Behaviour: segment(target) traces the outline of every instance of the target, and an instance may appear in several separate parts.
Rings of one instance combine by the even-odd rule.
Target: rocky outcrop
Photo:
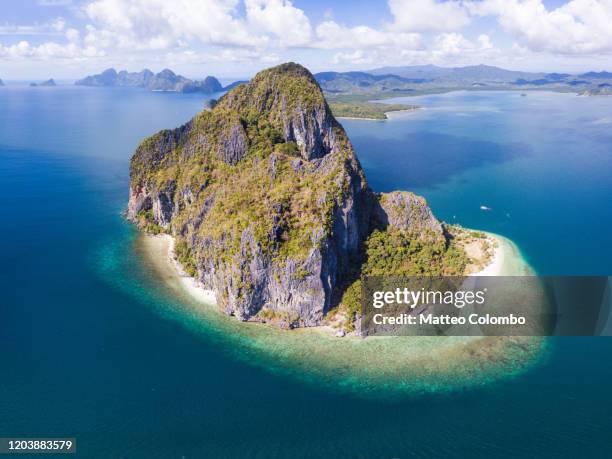
[[[394,226],[401,230],[441,232],[441,227],[423,200],[409,193],[392,193],[381,197],[369,189],[362,169],[343,128],[333,117],[320,88],[308,70],[291,62],[260,72],[251,82],[238,86],[221,98],[212,109],[203,111],[179,129],[162,131],[142,142],[132,158],[130,169],[130,195],[127,216],[143,228],[152,231],[166,231],[176,236],[178,260],[194,273],[205,287],[214,290],[220,309],[243,320],[270,320],[289,327],[318,325],[339,296],[338,292],[350,282],[362,258],[364,242],[374,227]]]
[[[199,92],[210,94],[224,90],[220,83],[215,77],[209,76],[202,81],[192,80],[176,74],[171,69],[165,69],[155,75],[150,69],[145,69],[140,72],[128,72],[124,70],[119,72],[112,68],[106,70],[100,74],[89,76],[75,82],[76,85],[90,86],[125,87],[134,87],[157,91],[172,91],[189,93],[194,92]]]
[[[245,84],[249,82],[246,80],[239,80],[233,82],[228,85],[223,87],[223,91],[229,91],[242,84]]]
[[[392,227],[402,231],[421,234],[443,235],[443,230],[442,225],[434,216],[425,199],[410,192],[404,192],[397,191],[389,193],[383,193],[379,195],[378,204],[373,207],[373,216],[378,226],[383,228]]]
[[[109,79],[109,83],[104,85],[136,87],[148,88],[155,76],[155,75],[150,69],[145,69],[140,72],[130,73],[124,70],[117,73],[115,79]],[[114,68],[109,70],[114,71]],[[96,78],[95,77],[87,77],[89,78]]]
[[[248,142],[247,136],[242,125],[239,120],[235,120],[223,132],[221,135],[221,141],[219,146],[218,153],[222,160],[228,164],[234,165],[242,159],[247,152]]]
[[[196,81],[190,80],[182,85],[179,89],[180,92],[188,93],[193,92],[201,92],[209,94],[215,93],[222,92],[224,89],[220,83],[216,78],[211,76],[207,76],[203,81]]]
[[[45,81],[41,83],[31,83],[30,86],[35,87],[39,86],[42,87],[53,87],[57,86],[56,82],[52,78],[50,79]]]
[[[89,76],[75,82],[76,85],[89,86],[114,86],[117,81],[118,75],[115,69],[111,68],[104,71],[100,74]]]

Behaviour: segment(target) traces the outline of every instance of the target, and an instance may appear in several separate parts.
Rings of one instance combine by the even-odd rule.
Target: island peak
[[[215,293],[218,305],[222,310],[243,320],[267,321],[289,327],[319,325],[329,310],[339,304],[347,307],[347,319],[351,324],[358,312],[341,299],[347,287],[356,283],[361,274],[381,265],[374,253],[365,249],[375,243],[382,252],[413,242],[414,259],[394,257],[404,271],[461,274],[466,264],[461,252],[450,244],[443,226],[432,214],[424,199],[407,192],[377,194],[371,190],[345,131],[332,115],[319,84],[308,70],[299,64],[287,63],[260,72],[250,81],[225,94],[212,109],[203,111],[179,128],[160,132],[142,142],[131,160],[128,218],[149,232],[168,232],[176,238],[176,256],[187,271]],[[434,250],[435,257],[424,260],[430,249]]]

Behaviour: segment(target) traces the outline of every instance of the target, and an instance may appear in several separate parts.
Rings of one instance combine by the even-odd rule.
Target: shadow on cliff
[[[416,132],[408,135],[401,139],[383,139],[373,136],[352,135],[351,140],[367,176],[368,182],[373,189],[379,192],[385,192],[395,190],[411,190],[415,188],[436,186],[442,184],[464,172],[484,165],[505,163],[519,158],[528,157],[531,153],[528,145],[517,143],[502,144],[488,141],[479,141],[457,136],[427,132]]]

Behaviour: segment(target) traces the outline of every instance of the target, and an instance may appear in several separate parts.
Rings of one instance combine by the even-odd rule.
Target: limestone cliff
[[[364,248],[374,228],[385,231],[391,228],[415,239],[423,231],[444,239],[443,229],[423,200],[409,193],[395,193],[382,197],[369,189],[362,169],[343,128],[332,116],[321,89],[309,71],[290,62],[261,72],[247,84],[240,85],[222,97],[212,110],[204,110],[178,129],[162,131],[142,142],[132,158],[128,218],[150,232],[166,231],[176,236],[178,260],[208,288],[215,291],[218,305],[227,313],[244,320],[276,317],[287,326],[312,326],[320,323],[325,313],[338,301],[344,288],[354,280],[364,259]]]
[[[76,81],[75,84],[83,86],[128,87],[143,88],[156,91],[173,91],[186,93],[199,92],[207,94],[212,94],[217,92],[221,92],[223,88],[218,80],[214,77],[208,76],[202,81],[192,80],[180,75],[175,74],[171,69],[165,69],[155,75],[150,69],[145,69],[140,72],[128,72],[124,70],[118,72],[114,69],[110,68],[99,74],[95,75],[91,75]]]

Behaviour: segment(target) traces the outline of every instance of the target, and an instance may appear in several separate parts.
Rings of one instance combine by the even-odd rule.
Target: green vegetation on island
[[[251,82],[238,86],[222,97],[213,108],[201,112],[185,125],[173,130],[163,130],[143,141],[131,161],[131,181],[128,217],[150,232],[168,232],[176,238],[175,254],[187,273],[196,277],[205,287],[215,291],[219,307],[228,314],[247,320],[267,321],[287,327],[319,325],[330,310],[339,306],[352,326],[357,314],[356,286],[363,275],[463,274],[469,261],[463,246],[454,243],[451,231],[435,218],[424,199],[409,192],[375,193],[370,189],[346,133],[333,117],[322,91],[309,71],[296,64],[290,63],[260,72]]]
[[[418,65],[403,67],[384,67],[367,71],[327,72],[316,73],[315,77],[329,98],[344,99],[374,100],[439,93],[461,90],[481,91],[486,90],[543,90],[561,92],[572,92],[585,95],[609,95],[612,91],[612,72],[590,72],[575,74],[513,71],[486,65],[478,65],[462,67],[440,67],[432,65]]]
[[[364,259],[358,271],[360,276],[348,286],[343,295],[338,308],[331,312],[330,317],[341,315],[344,329],[348,332],[353,331],[355,320],[361,312],[362,276],[460,276],[464,274],[468,265],[471,261],[462,245],[456,242],[453,233],[458,232],[457,228],[445,225],[443,234],[429,231],[414,233],[396,228],[384,231],[374,230],[365,242],[365,248]]]
[[[198,304],[193,317],[204,317],[208,325],[219,326],[245,357],[252,361],[255,351],[268,354],[275,369],[285,366],[333,375],[346,386],[363,381],[385,382],[386,387],[405,388],[422,375],[426,384],[438,387],[441,381],[473,381],[474,377],[522,369],[539,351],[539,341],[512,337],[395,337],[388,339],[335,339],[352,330],[359,334],[361,277],[370,274],[463,274],[475,264],[470,253],[489,251],[482,234],[439,223],[424,199],[409,192],[377,193],[371,190],[344,129],[335,120],[318,84],[306,69],[292,62],[259,73],[253,80],[224,95],[214,107],[202,112],[180,128],[162,131],[143,141],[131,160],[128,217],[146,230],[167,232],[175,238],[174,252],[184,270],[215,295],[216,310],[244,321],[266,322],[283,328],[329,326],[293,333],[224,319],[220,314],[208,314],[206,302]],[[164,249],[156,262],[171,264]],[[162,242],[169,238],[144,238]]]
[[[330,105],[332,112],[335,117],[354,118],[366,119],[383,120],[388,119],[387,113],[395,111],[407,111],[419,109],[417,105],[397,104],[388,104],[375,102],[371,102],[331,100]]]

